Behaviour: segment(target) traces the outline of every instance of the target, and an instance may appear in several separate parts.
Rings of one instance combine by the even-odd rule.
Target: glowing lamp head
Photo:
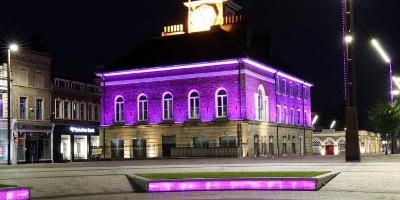
[[[16,52],[14,51],[18,51],[19,48],[17,44],[11,44],[9,47],[10,50]]]
[[[352,35],[346,35],[344,39],[347,44],[348,44],[352,43],[354,38],[353,37]]]
[[[393,92],[392,90],[392,95],[397,96],[399,96],[400,95],[400,91],[398,90],[394,90]]]
[[[373,39],[372,38],[371,43],[378,52],[382,58],[386,63],[391,63],[391,60],[387,54],[383,49],[379,42],[375,39]]]
[[[334,128],[336,124],[336,120],[333,120],[330,126],[330,129],[333,129]]]

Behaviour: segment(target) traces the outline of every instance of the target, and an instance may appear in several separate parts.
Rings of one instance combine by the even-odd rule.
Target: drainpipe
[[[302,99],[303,113],[303,150],[304,148],[303,154],[306,155],[306,138],[305,140],[306,134],[306,124],[304,123],[305,121],[305,111],[304,113],[305,109],[305,100],[304,96],[305,98],[304,94],[305,90],[303,90],[303,88],[305,89],[304,85],[304,81],[302,85],[302,91],[303,95]]]
[[[239,95],[239,106],[240,116],[240,120],[238,124],[238,130],[237,128],[238,134],[238,144],[241,149],[242,142],[242,131],[241,120],[243,120],[242,109],[242,85],[241,72],[241,68],[243,64],[241,60],[242,59],[238,59],[238,79],[239,85],[238,89]]]
[[[280,83],[277,83],[277,79],[278,75],[277,75],[279,71],[276,71],[275,74],[274,78],[275,80],[274,91],[275,89],[275,97],[276,99],[275,104],[276,116],[275,114],[276,118],[276,125],[277,129],[276,133],[277,149],[277,156],[279,157],[280,154],[279,149],[279,121],[277,113],[278,94],[277,85],[278,84]]]
[[[103,122],[105,122],[105,104],[106,106],[105,101],[105,97],[106,89],[105,85],[104,72],[102,74],[102,83],[101,81],[102,87],[102,102],[103,106],[102,104],[103,111],[102,115],[103,119]],[[103,156],[104,160],[106,157],[106,153],[105,155],[106,149],[106,145],[105,132],[105,128],[103,128]]]

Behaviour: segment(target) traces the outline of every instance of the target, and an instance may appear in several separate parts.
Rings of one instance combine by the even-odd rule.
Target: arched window
[[[163,97],[163,120],[172,120],[173,106],[173,98],[171,94],[170,93],[166,93]]]
[[[189,96],[189,118],[192,119],[198,119],[200,115],[199,114],[200,109],[199,108],[199,93],[197,92],[191,92]]]
[[[255,115],[256,115],[255,119],[261,121],[268,121],[268,97],[265,95],[265,91],[262,85],[260,85],[257,91],[258,92],[253,95],[255,95],[254,100],[255,104]]]
[[[138,120],[141,121],[147,121],[148,117],[148,101],[146,96],[144,95],[140,95],[138,99]]]
[[[318,140],[314,140],[313,142],[313,146],[316,147],[322,146],[321,145],[321,144]]]
[[[223,90],[219,90],[216,95],[216,114],[217,118],[222,118],[227,117],[227,93],[226,91],[222,89]]]
[[[117,97],[115,103],[115,121],[118,122],[123,122],[124,120],[124,101],[123,97]]]
[[[340,152],[344,152],[346,147],[345,148],[346,144],[346,143],[344,139],[342,139],[338,142],[339,150]]]

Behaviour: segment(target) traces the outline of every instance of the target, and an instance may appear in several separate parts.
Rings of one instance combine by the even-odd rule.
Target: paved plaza
[[[108,199],[189,199],[193,200],[208,199],[329,199],[400,199],[400,155],[372,155],[363,157],[363,161],[359,163],[345,163],[343,156],[329,157],[314,156],[310,157],[277,159],[265,158],[247,158],[191,159],[119,161],[84,162],[57,164],[35,164],[11,166],[0,166],[0,184],[8,184],[32,187],[32,199],[91,199],[95,200]],[[135,192],[126,176],[131,174],[153,172],[188,172],[211,171],[283,171],[336,171],[341,173],[318,192],[256,191],[196,192],[164,193],[147,194]]]

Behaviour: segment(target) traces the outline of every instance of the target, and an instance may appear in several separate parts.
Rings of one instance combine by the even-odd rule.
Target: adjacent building
[[[53,139],[53,154],[55,162],[61,162],[83,160],[93,159],[98,158],[101,154],[99,135],[100,105],[101,91],[98,82],[92,81],[91,82],[74,80],[60,76],[53,76],[52,81],[53,92],[52,95],[52,112],[53,116],[52,123],[54,124]]]
[[[48,162],[52,162],[52,130],[53,126],[50,122],[51,91],[50,84],[50,70],[51,58],[49,54],[34,51],[24,50],[11,54],[11,113],[12,123],[11,156],[11,160],[13,164],[19,163]],[[0,158],[1,162],[6,162],[8,158],[7,145],[8,145],[7,136],[7,84],[6,80],[7,76],[7,68],[3,66],[0,71],[1,76],[0,85],[1,90],[0,99]]]
[[[164,157],[246,156],[284,156],[312,154],[311,98],[310,97],[312,84],[265,62],[253,58],[247,45],[237,38],[238,23],[242,21],[242,16],[235,16],[235,10],[241,8],[230,1],[201,1],[184,3],[189,9],[187,27],[181,24],[165,27],[161,37],[153,39],[131,53],[118,62],[96,75],[102,80],[102,104],[100,139],[105,149],[104,158],[125,159]],[[201,16],[208,16],[205,21]]]
[[[313,153],[316,155],[337,155],[345,153],[345,148],[346,142],[345,135],[345,131],[336,131],[332,129],[325,130],[313,132]],[[362,130],[359,131],[359,136],[360,154],[375,154],[383,152],[382,146],[382,142],[380,134],[375,133]]]

